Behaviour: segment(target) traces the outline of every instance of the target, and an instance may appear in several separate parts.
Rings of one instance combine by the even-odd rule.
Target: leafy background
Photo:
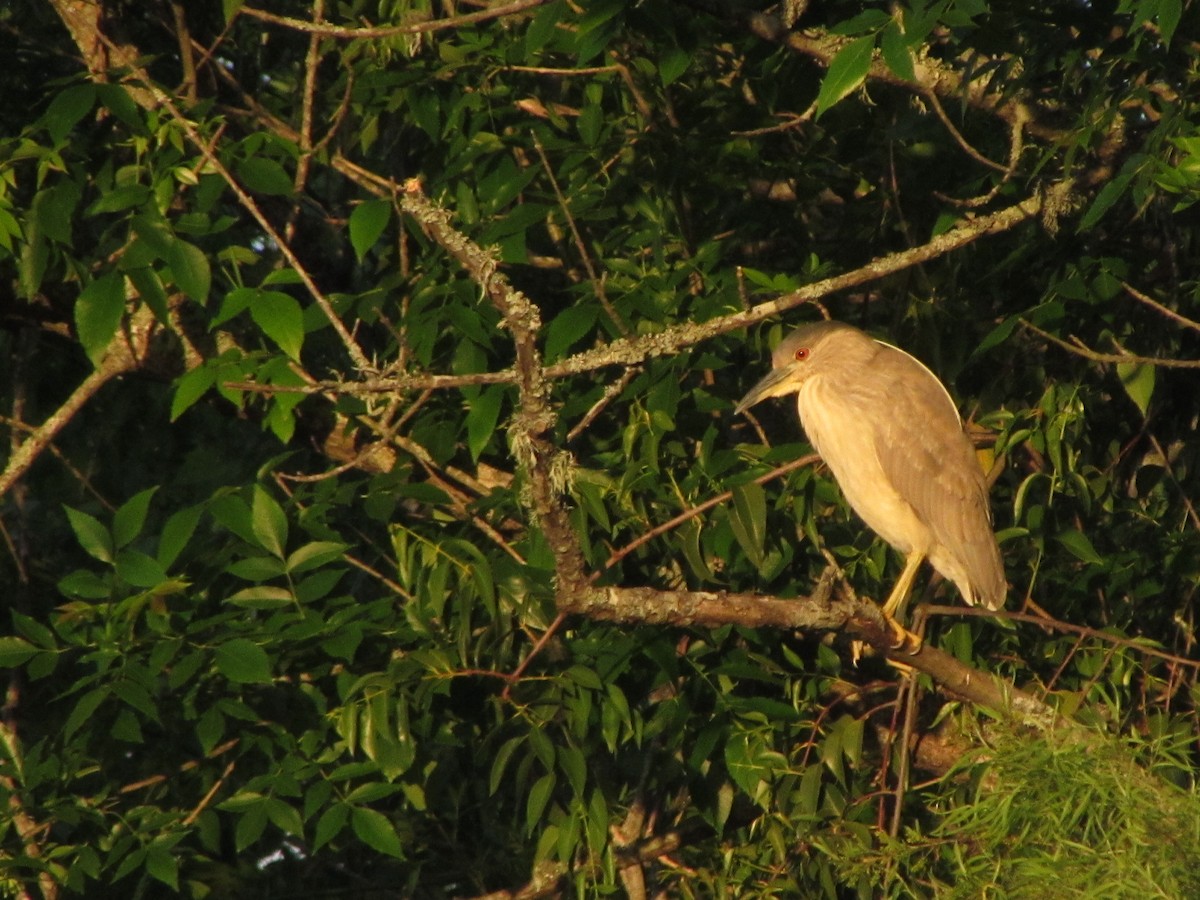
[[[0,651],[8,682],[2,719],[0,889],[10,896],[931,896],[1188,896],[1198,892],[1195,432],[1198,418],[1195,207],[1200,176],[1194,12],[1177,0],[1039,6],[980,2],[786,4],[517,2],[500,8],[403,2],[151,3],[21,0],[0,9],[9,62],[0,72],[0,361],[8,458],[1,476],[5,601]],[[930,587],[929,645],[1022,688],[1091,730],[1037,728],[871,659],[852,667],[844,634],[568,615],[585,584],[808,597],[831,554],[860,594],[880,597],[900,569],[894,555],[850,514],[827,473],[812,463],[772,472],[809,451],[786,403],[731,415],[788,325],[821,315],[808,301],[914,352],[945,380],[977,432],[1012,592],[1004,616],[968,617],[944,586]]]

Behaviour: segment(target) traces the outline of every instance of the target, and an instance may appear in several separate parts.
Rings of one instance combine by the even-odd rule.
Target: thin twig
[[[1122,280],[1121,284],[1123,288],[1130,296],[1183,326],[1196,331],[1200,331],[1200,323],[1184,316],[1138,290],[1128,283]]]
[[[1078,338],[1072,337],[1072,342],[1065,341],[1037,327],[1022,317],[1019,321],[1022,326],[1047,341],[1069,352],[1095,362],[1110,364],[1143,364],[1169,368],[1193,369],[1200,368],[1200,360],[1186,360],[1144,357],[1132,354],[1112,354],[1095,351],[1085,345]]]
[[[994,611],[976,607],[941,605],[930,605],[926,607],[928,614],[955,616],[992,617],[1038,625],[1042,627],[1083,636],[1129,648],[1143,654],[1200,671],[1200,661],[1169,653],[1146,645],[1136,639],[1123,637],[1085,626],[1077,625],[1047,616],[1001,610]]]
[[[590,581],[594,583],[605,572],[635,550],[665,533],[678,527],[687,521],[732,498],[733,493],[732,490],[721,493],[697,505],[686,510],[665,522],[640,535],[624,547],[613,552],[597,571],[592,574]],[[814,453],[803,456],[777,467],[766,473],[753,479],[753,483],[763,484],[820,460],[819,455]]]
[[[996,162],[985,156],[971,145],[961,133],[949,117],[936,93],[931,89],[923,95],[933,109],[938,118],[954,140],[969,157],[982,165],[1009,175],[1012,169]]]
[[[587,272],[594,295],[620,333],[625,336],[631,334],[628,325],[609,301],[604,288],[604,279],[597,273],[588,250],[569,207],[567,199],[562,192],[540,141],[535,133],[531,133],[533,144],[563,214],[584,267]]]
[[[568,444],[574,441],[582,432],[586,430],[608,404],[622,393],[629,384],[641,371],[641,367],[630,367],[621,373],[617,380],[607,386],[602,395],[572,429],[567,433],[566,440]]]
[[[238,8],[238,13],[272,24],[322,37],[350,40],[393,37],[403,35],[425,33],[454,28],[520,13],[547,3],[552,0],[518,0],[508,4],[461,15],[401,25],[370,27],[349,27],[309,21],[283,16],[246,6]]]

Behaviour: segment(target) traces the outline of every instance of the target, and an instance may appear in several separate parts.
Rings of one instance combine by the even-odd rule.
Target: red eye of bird
[[[799,361],[803,361],[807,359],[809,355],[809,349],[805,347],[801,347],[796,350],[794,356],[795,360]]]

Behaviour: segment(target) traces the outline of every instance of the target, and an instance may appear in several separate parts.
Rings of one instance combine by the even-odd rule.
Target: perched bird
[[[894,622],[901,614],[922,560],[955,584],[967,603],[997,610],[1004,604],[1007,587],[999,550],[992,528],[985,478],[949,392],[927,367],[905,352],[844,323],[825,321],[799,327],[781,342],[773,353],[773,369],[738,402],[738,414],[767,398],[796,393],[799,418],[808,437],[831,471],[850,505],[872,530],[907,557],[904,568],[882,610]]]

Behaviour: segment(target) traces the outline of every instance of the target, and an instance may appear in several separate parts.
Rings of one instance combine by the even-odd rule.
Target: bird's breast
[[[934,535],[892,484],[879,461],[874,437],[875,415],[887,415],[886,410],[870,410],[846,401],[844,397],[822,379],[814,378],[804,384],[797,395],[798,412],[808,438],[832,472],[849,505],[873,531],[898,550],[906,554],[917,549],[927,554],[934,542]]]

